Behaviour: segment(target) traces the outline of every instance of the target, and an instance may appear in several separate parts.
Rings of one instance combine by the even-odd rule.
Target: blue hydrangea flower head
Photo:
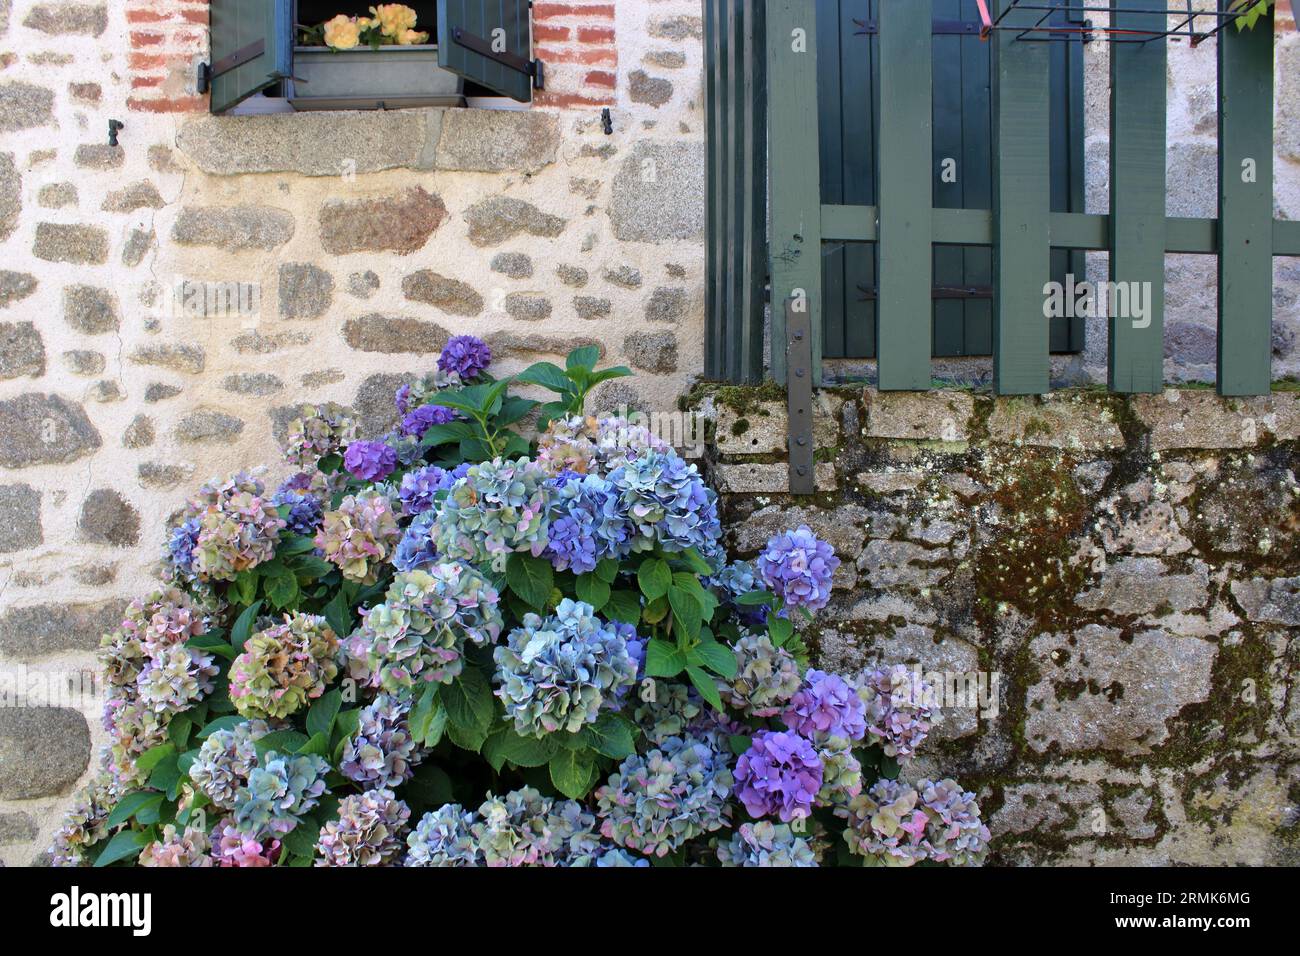
[[[575,732],[597,719],[603,706],[636,680],[637,667],[627,650],[625,637],[596,617],[591,605],[565,598],[547,618],[534,614],[525,615],[523,625],[510,633],[507,644],[495,649],[497,693],[520,735],[539,737],[558,731]]]

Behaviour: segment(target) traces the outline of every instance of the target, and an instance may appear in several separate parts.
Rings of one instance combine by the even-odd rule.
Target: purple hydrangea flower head
[[[435,497],[439,492],[448,490],[464,473],[457,475],[456,471],[468,471],[468,465],[458,466],[454,472],[434,465],[430,465],[410,472],[403,476],[398,492],[398,496],[402,503],[404,513],[409,516],[418,515],[429,511],[434,507]]]
[[[294,478],[282,485],[271,499],[272,505],[278,508],[288,504],[290,510],[285,519],[289,531],[298,535],[313,536],[320,526],[324,511],[322,503],[318,497],[291,485]]]
[[[830,737],[840,737],[860,741],[866,733],[865,705],[854,687],[838,675],[810,668],[805,675],[803,685],[791,699],[782,719],[788,728],[818,743]]]
[[[766,584],[789,606],[802,606],[816,611],[826,605],[831,593],[833,575],[840,563],[829,544],[819,540],[807,526],[801,526],[794,530],[775,535],[757,559],[759,571]]]
[[[822,785],[823,769],[821,759],[810,741],[793,732],[760,731],[753,737],[750,749],[739,758],[735,771],[736,794],[751,816],[758,817],[775,814],[784,822],[809,816],[814,799]]]
[[[412,701],[410,697],[401,698],[383,694],[360,711],[357,732],[346,742],[338,769],[346,777],[364,785],[397,787],[414,775],[413,765],[419,763],[422,755],[410,733],[408,719]]]
[[[430,510],[418,515],[406,529],[393,554],[392,562],[397,571],[406,572],[427,567],[437,562],[438,556],[431,537],[436,514]]]
[[[395,470],[397,463],[397,456],[395,450],[383,442],[369,441],[354,441],[348,445],[344,458],[344,466],[356,478],[367,481],[381,481]]]
[[[447,424],[455,419],[455,413],[452,409],[436,404],[426,404],[418,407],[405,414],[401,423],[401,431],[403,435],[410,436],[417,439],[422,438],[427,430],[434,425]]]
[[[405,416],[409,411],[412,392],[412,386],[409,382],[405,382],[396,389],[394,396],[394,403],[399,415]]]
[[[491,364],[492,356],[490,348],[480,339],[471,335],[453,336],[444,348],[438,360],[438,369],[447,374],[455,373],[463,381],[469,381],[475,378]]]
[[[199,517],[193,516],[184,520],[172,529],[167,545],[168,558],[175,572],[183,579],[189,579],[194,576],[193,557],[201,527]]]

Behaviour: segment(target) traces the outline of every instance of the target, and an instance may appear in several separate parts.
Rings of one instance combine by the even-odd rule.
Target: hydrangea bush
[[[979,864],[990,840],[974,797],[952,780],[908,779],[907,763],[928,734],[932,716],[904,666],[841,675],[810,668],[801,634],[828,600],[839,559],[805,526],[775,535],[753,562],[727,558],[715,495],[697,470],[647,430],[624,419],[585,417],[584,400],[593,387],[628,370],[596,370],[596,349],[576,350],[563,368],[543,362],[510,379],[493,379],[487,345],[464,335],[451,340],[432,375],[397,391],[398,428],[367,438],[339,406],[304,407],[288,433],[286,480],[273,487],[263,469],[202,487],[169,529],[159,590],[131,604],[119,628],[102,640],[108,740],[97,776],[77,800],[51,851],[56,865],[235,866],[763,866]],[[537,385],[558,395],[545,405],[511,393],[513,384]]]

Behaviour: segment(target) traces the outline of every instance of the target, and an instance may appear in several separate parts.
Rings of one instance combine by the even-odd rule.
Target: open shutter
[[[200,68],[199,91],[211,90],[211,112],[216,113],[226,112],[243,100],[291,75],[293,36],[293,0],[210,0],[211,61]]]
[[[439,66],[501,94],[521,102],[531,102],[532,89],[542,89],[542,63],[531,59],[530,0],[437,0]]]

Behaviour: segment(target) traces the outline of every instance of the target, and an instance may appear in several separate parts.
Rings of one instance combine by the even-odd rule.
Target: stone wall
[[[834,670],[897,662],[954,680],[940,721],[915,765],[917,775],[952,774],[980,794],[1002,864],[1296,864],[1300,858],[1300,521],[1300,392],[1232,402],[1201,388],[1127,399],[1092,391],[1064,391],[1045,399],[994,398],[961,390],[918,394],[835,389],[821,393],[816,424],[818,494],[805,499],[788,496],[785,404],[763,389],[702,388],[694,398],[717,419],[707,467],[723,498],[732,553],[750,557],[777,531],[804,522],[833,545],[842,560],[831,604],[805,632],[815,658]]]
[[[488,339],[506,372],[592,342],[639,374],[601,396],[611,406],[627,400],[670,406],[702,367],[704,194],[700,9],[692,1],[537,3],[537,53],[548,61],[548,89],[533,108],[214,116],[194,90],[195,65],[207,50],[207,4],[198,0],[0,1],[0,676],[80,673],[128,597],[148,591],[166,520],[207,477],[275,458],[277,436],[299,403],[331,400],[355,407],[370,430],[386,427],[399,381],[428,370],[448,335],[473,332]],[[95,705],[84,711],[0,707],[0,860],[27,862],[40,850],[100,739]],[[117,148],[107,145],[109,119],[124,121]],[[602,130],[603,106],[612,107],[613,135]]]

